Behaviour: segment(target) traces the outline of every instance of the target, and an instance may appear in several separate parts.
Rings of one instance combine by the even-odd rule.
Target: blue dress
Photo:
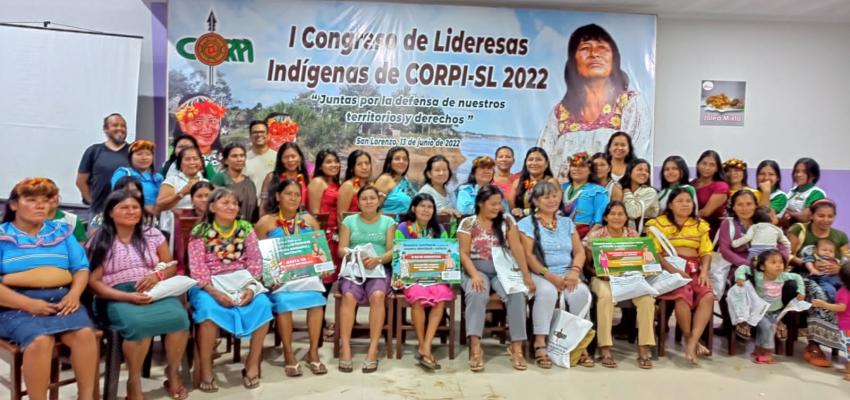
[[[415,193],[410,183],[406,177],[403,177],[398,183],[386,196],[381,211],[385,213],[390,213],[399,214],[406,213],[409,209],[412,199]]]
[[[268,297],[272,300],[273,312],[276,314],[318,307],[326,305],[326,299],[321,291],[279,291],[277,292],[269,292]],[[267,238],[277,238],[285,236],[282,228],[278,226],[268,233]],[[305,233],[312,232],[312,228],[300,228],[300,233]]]
[[[567,273],[572,260],[572,234],[575,229],[575,224],[569,218],[562,216],[557,216],[557,227],[553,230],[538,224],[539,240],[545,256],[546,265],[549,271],[556,275],[563,276]],[[527,216],[520,220],[517,225],[519,232],[535,241],[534,228],[532,222],[533,216]]]
[[[145,206],[150,206],[155,205],[161,186],[164,180],[163,176],[159,173],[143,172],[142,174],[133,168],[127,167],[121,167],[116,169],[111,179],[111,187],[114,187],[119,179],[126,176],[131,176],[141,181],[142,187]]]
[[[72,235],[73,227],[61,221],[47,220],[36,236],[30,236],[18,229],[10,222],[0,224],[0,283],[7,274],[27,271],[39,267],[52,267],[66,270],[72,274],[89,269],[89,263],[84,250]],[[0,338],[17,343],[21,348],[25,348],[37,337],[82,329],[93,326],[85,307],[81,306],[76,312],[66,315],[36,316],[22,310],[0,307]],[[69,287],[45,288],[37,289],[27,288],[8,287],[27,297],[57,304],[69,291]]]

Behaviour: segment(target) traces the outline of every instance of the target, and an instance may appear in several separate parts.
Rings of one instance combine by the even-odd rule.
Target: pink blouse
[[[191,239],[188,245],[190,272],[191,277],[198,281],[198,286],[203,287],[210,283],[212,276],[244,269],[248,270],[255,277],[260,276],[262,268],[262,260],[258,244],[258,239],[255,232],[251,231],[247,236],[244,243],[244,251],[241,257],[237,260],[228,264],[224,264],[218,256],[212,252],[207,252],[204,246],[204,240],[201,238],[195,238]]]
[[[160,261],[157,251],[158,247],[165,242],[165,237],[158,229],[150,228],[143,233],[146,244],[144,249],[146,254],[140,254],[132,243],[125,244],[116,238],[103,265],[103,270],[102,282],[109,286],[113,286],[124,283],[137,282],[154,272],[156,264]]]

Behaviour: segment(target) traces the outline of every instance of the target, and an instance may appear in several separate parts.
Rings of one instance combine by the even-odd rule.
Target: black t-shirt
[[[129,166],[129,146],[125,145],[119,150],[115,152],[102,143],[98,143],[90,146],[84,153],[80,162],[78,169],[78,173],[86,173],[90,174],[88,179],[92,200],[90,207],[92,214],[94,214],[102,212],[105,204],[105,200],[109,193],[111,188],[111,178],[115,170],[120,167]]]

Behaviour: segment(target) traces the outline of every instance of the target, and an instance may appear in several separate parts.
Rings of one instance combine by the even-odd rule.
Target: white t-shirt
[[[451,191],[447,191],[447,195],[445,197],[437,191],[434,187],[429,184],[425,184],[420,188],[419,193],[426,193],[430,195],[434,198],[436,204],[435,205],[438,213],[444,209],[449,208],[453,208],[455,203],[455,194]]]
[[[261,198],[261,192],[263,183],[266,177],[274,168],[277,156],[277,152],[271,149],[269,149],[261,155],[254,152],[252,148],[247,150],[246,164],[243,173],[251,179],[255,184],[257,192],[257,199]]]

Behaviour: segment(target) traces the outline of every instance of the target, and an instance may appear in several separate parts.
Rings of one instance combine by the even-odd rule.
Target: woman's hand
[[[371,270],[375,268],[379,265],[381,265],[380,260],[379,258],[375,257],[364,257],[363,259],[363,263],[365,268]]]
[[[75,312],[79,309],[80,305],[79,295],[76,295],[72,293],[67,293],[56,305],[58,315],[67,315],[71,314]]]
[[[798,301],[804,301],[805,299],[805,295],[803,294],[798,294],[796,297]]]
[[[251,303],[251,302],[254,298],[255,294],[253,290],[247,289],[249,290],[244,290],[241,294],[240,301],[238,305],[241,306],[245,306]]]
[[[764,180],[766,181],[759,182],[758,187],[758,188],[760,192],[769,194],[772,190],[772,185],[770,181]]]
[[[136,283],[136,291],[142,293],[147,292],[153,288],[156,284],[160,282],[160,280],[155,273],[153,273],[148,275],[143,279]]]
[[[24,306],[23,310],[33,315],[40,316],[46,316],[55,315],[60,309],[57,304],[53,304],[42,300],[34,299],[30,299]]]
[[[833,275],[838,273],[840,269],[839,265],[835,261],[817,260],[815,264],[816,269],[825,275]]]
[[[536,287],[530,275],[531,274],[525,274],[523,278],[524,283],[528,290],[528,294],[530,295],[534,293],[536,289]]]
[[[826,301],[819,299],[813,299],[811,302],[812,307],[817,308],[826,308],[826,307],[829,303],[826,302]]]
[[[565,288],[568,292],[574,291],[577,286],[579,282],[579,271],[571,270],[571,272],[564,278],[564,282]]]
[[[699,274],[698,283],[701,286],[706,287],[710,287],[710,278],[709,280],[708,272],[704,271]]]
[[[223,307],[230,308],[236,305],[229,296],[222,292],[218,290],[213,288],[207,292]]]
[[[141,305],[148,304],[153,301],[152,297],[146,294],[138,292],[132,292],[134,293],[129,293],[125,301],[132,304]]]
[[[476,272],[473,276],[470,276],[470,277],[472,288],[475,292],[479,292],[479,293],[484,291],[484,282],[483,278],[481,274]]]
[[[544,278],[552,284],[559,292],[565,290],[565,280],[562,278],[550,272],[545,272]]]

